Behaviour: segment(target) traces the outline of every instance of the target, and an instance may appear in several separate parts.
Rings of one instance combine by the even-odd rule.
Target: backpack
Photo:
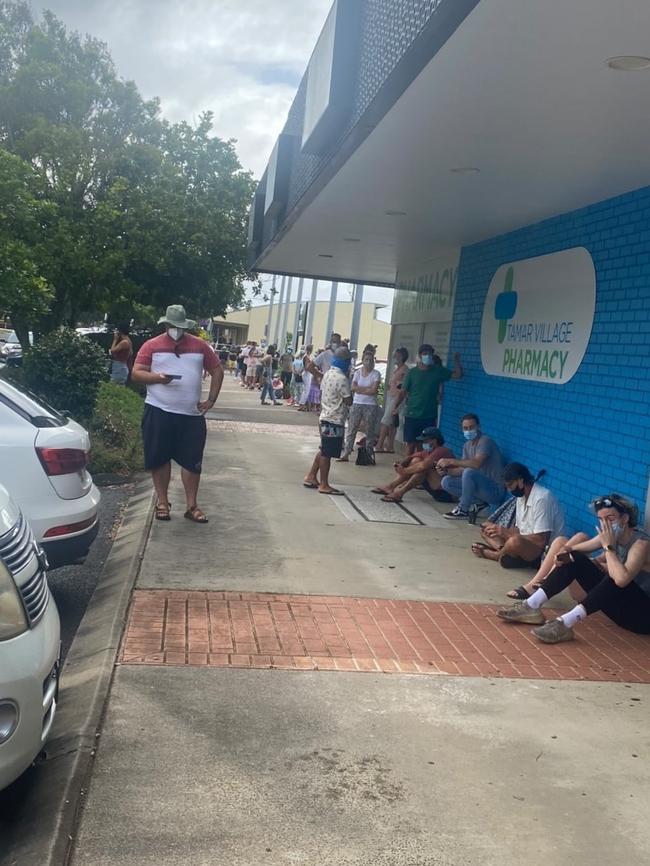
[[[356,466],[375,466],[376,464],[374,453],[373,449],[365,445],[360,445],[357,450]]]

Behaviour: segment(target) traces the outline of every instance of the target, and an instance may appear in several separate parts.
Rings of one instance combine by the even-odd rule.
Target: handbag
[[[357,450],[356,465],[359,466],[375,466],[376,464],[375,458],[373,450],[366,445],[360,445]]]

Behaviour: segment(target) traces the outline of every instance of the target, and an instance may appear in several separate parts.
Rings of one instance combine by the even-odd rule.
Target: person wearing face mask
[[[222,364],[207,342],[187,333],[196,323],[186,317],[185,309],[180,305],[170,305],[158,324],[165,324],[165,333],[146,341],[140,349],[135,360],[132,380],[146,385],[147,393],[142,423],[145,468],[150,471],[157,496],[155,520],[170,521],[170,506],[168,495],[172,460],[179,464],[186,498],[185,518],[196,523],[206,524],[209,520],[196,503],[206,436],[205,413],[214,406],[220,391],[224,376]],[[210,375],[210,385],[207,399],[201,400],[202,376],[204,369]]]
[[[459,501],[458,505],[443,516],[450,520],[469,519],[479,510],[488,506],[493,510],[501,504],[505,496],[505,489],[503,479],[503,461],[499,449],[494,440],[482,433],[478,416],[472,412],[462,416],[461,425],[465,441],[461,459],[443,459],[437,463],[436,468],[443,477],[441,483],[444,490]]]
[[[380,433],[376,451],[380,453],[394,453],[394,446],[395,438],[399,424],[399,415],[394,416],[394,408],[408,370],[407,363],[409,355],[408,350],[404,347],[400,347],[395,350],[393,357],[394,368],[390,378],[387,392],[385,398],[385,405],[384,412],[381,422]]]
[[[403,384],[393,406],[393,416],[398,416],[401,404],[407,400],[403,434],[409,456],[416,450],[417,438],[425,428],[437,426],[439,399],[442,385],[448,380],[462,378],[463,372],[458,352],[454,356],[454,370],[436,364],[434,360],[435,353],[431,344],[422,344],[419,349],[417,365],[406,373]]]
[[[363,423],[365,433],[365,446],[372,454],[377,437],[378,407],[377,396],[381,382],[381,375],[375,368],[375,357],[371,352],[365,352],[362,359],[362,366],[354,372],[351,388],[353,396],[353,401],[348,420],[347,433],[344,450],[338,462],[349,462],[349,456],[353,450],[356,436]]]
[[[438,428],[426,428],[418,439],[422,444],[422,450],[394,465],[397,474],[396,478],[387,484],[373,489],[374,494],[384,494],[381,501],[399,503],[408,491],[420,485],[437,501],[452,501],[440,488],[440,477],[435,468],[438,461],[447,457],[453,459],[454,455],[451,450],[444,446],[444,436]]]
[[[330,342],[327,348],[317,354],[313,362],[314,367],[323,375],[330,369],[333,359],[338,348],[342,346],[341,335],[334,332],[331,335]]]
[[[616,493],[597,497],[591,505],[598,520],[597,534],[592,538],[576,542],[564,542],[553,554],[554,564],[529,598],[497,611],[497,616],[507,622],[537,625],[531,633],[543,643],[556,643],[573,640],[575,625],[599,610],[620,627],[641,634],[650,634],[650,536],[638,527],[638,509],[635,503]],[[541,608],[548,600],[568,588],[577,603],[571,610],[557,618],[546,620]],[[600,554],[594,559],[589,557],[596,552]]]
[[[481,526],[481,534],[485,541],[472,544],[471,550],[477,557],[499,562],[503,568],[539,567],[543,553],[549,544],[565,534],[564,517],[561,506],[552,492],[537,482],[545,473],[543,469],[535,479],[526,466],[517,462],[511,462],[504,468],[503,477],[506,488],[516,500],[514,526],[508,527],[488,521]]]
[[[303,486],[310,489],[317,489],[322,494],[343,496],[343,492],[331,486],[329,482],[329,475],[332,458],[339,458],[343,448],[345,425],[352,400],[352,394],[349,376],[351,355],[347,347],[339,347],[332,361],[331,367],[323,377],[321,384],[321,401],[320,426],[321,444],[309,471],[303,480]]]

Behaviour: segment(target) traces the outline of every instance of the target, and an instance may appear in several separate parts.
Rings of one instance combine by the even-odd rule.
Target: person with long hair
[[[573,640],[574,627],[591,614],[601,611],[620,627],[641,634],[650,634],[650,536],[638,527],[638,509],[634,502],[617,493],[596,497],[591,506],[598,519],[597,534],[591,538],[573,543],[566,542],[555,552],[552,568],[530,597],[498,611],[497,615],[504,621],[537,625],[531,633],[545,644]],[[572,596],[578,602],[571,610],[557,618],[546,621],[542,608],[548,600],[567,588],[571,588]]]

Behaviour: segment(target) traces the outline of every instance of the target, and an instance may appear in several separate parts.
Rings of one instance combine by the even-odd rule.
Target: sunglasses
[[[629,506],[618,497],[611,495],[610,496],[597,498],[593,502],[593,506],[596,511],[603,508],[614,507],[627,513],[629,512]]]

